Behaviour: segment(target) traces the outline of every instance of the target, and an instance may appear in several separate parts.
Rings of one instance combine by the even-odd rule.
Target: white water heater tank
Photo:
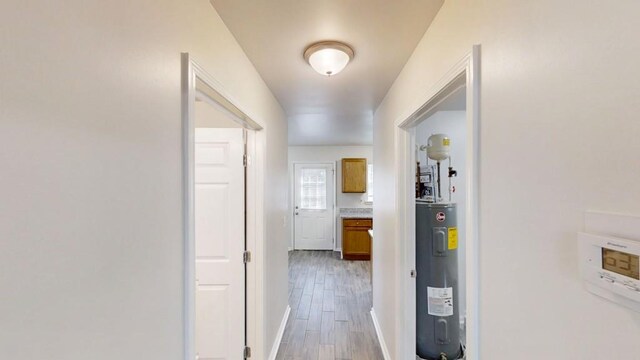
[[[450,139],[447,135],[443,134],[434,134],[429,137],[427,143],[427,155],[430,159],[438,161],[442,161],[448,159],[450,156]]]

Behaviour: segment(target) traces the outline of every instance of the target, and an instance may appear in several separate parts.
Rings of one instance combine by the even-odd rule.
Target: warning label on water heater
[[[441,288],[427,287],[428,307],[428,314],[434,316],[452,316],[454,311],[453,298],[453,288]]]
[[[452,227],[448,228],[448,249],[450,250],[454,250],[458,248],[458,232],[457,227]]]

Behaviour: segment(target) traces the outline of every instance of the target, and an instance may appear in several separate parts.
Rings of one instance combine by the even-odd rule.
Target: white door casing
[[[480,45],[474,45],[469,53],[449,70],[433,88],[412,107],[395,121],[396,171],[398,175],[396,193],[398,203],[396,216],[397,232],[396,276],[396,334],[396,354],[388,358],[409,359],[415,358],[415,278],[409,275],[415,267],[415,146],[414,127],[432,111],[462,83],[466,89],[466,125],[467,129],[466,142],[466,202],[466,257],[460,261],[466,261],[467,322],[466,327],[466,360],[480,360],[479,324],[480,316],[479,310],[480,276],[479,257],[481,240],[478,228],[479,221],[480,155]],[[386,345],[379,327],[377,333],[384,351]],[[377,302],[374,298],[374,310]]]
[[[334,224],[335,182],[334,184],[335,165],[331,163],[316,164],[310,163],[294,163],[294,247],[300,250],[334,250]]]
[[[243,162],[244,150],[244,128],[220,129],[196,128],[195,133],[195,250],[196,259],[195,272],[196,277],[195,336],[195,346],[196,358],[201,360],[226,359],[242,360],[242,353],[245,343],[245,267],[243,259],[243,253],[245,249],[245,226],[244,211],[245,203],[244,166]]]

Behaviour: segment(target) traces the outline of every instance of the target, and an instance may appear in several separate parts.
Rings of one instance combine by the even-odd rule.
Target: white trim
[[[195,78],[189,55],[182,53],[182,82],[181,97],[182,107],[181,111],[183,139],[183,162],[182,175],[183,187],[183,203],[184,273],[184,330],[184,360],[195,359],[195,350],[193,344],[195,336],[194,326],[195,322],[195,309],[193,305],[195,301],[195,261],[191,260],[195,258],[194,234],[192,230],[194,226],[194,209],[192,205],[194,194],[193,178],[191,174],[194,174],[194,149],[189,145],[194,143],[194,123],[193,118],[195,103],[195,94],[193,90],[195,86]]]
[[[342,248],[342,219],[340,216],[340,209],[338,206],[338,200],[337,177],[338,167],[341,166],[341,160],[337,160],[333,162],[335,167],[334,176],[334,190],[335,188],[334,197],[334,245],[333,252],[340,252],[340,259],[343,259]],[[338,237],[340,236],[341,244],[338,248]],[[342,188],[342,182],[341,184],[341,190]]]
[[[290,173],[290,183],[289,187],[290,195],[290,208],[292,217],[291,224],[291,240],[289,245],[289,251],[295,250],[295,180],[295,165],[300,164],[328,165],[332,165],[333,195],[333,202],[332,217],[334,220],[332,225],[333,229],[333,251],[336,251],[337,241],[336,211],[337,207],[337,183],[336,177],[337,171],[335,162],[327,161],[291,161],[289,169]]]
[[[212,76],[201,66],[190,57],[188,53],[184,53],[190,60],[190,65],[193,70],[193,86],[192,90],[194,99],[196,94],[201,96],[203,100],[223,111],[244,128],[258,131],[264,128],[260,121],[255,121],[254,118],[241,108],[229,93],[224,89],[223,85]],[[202,91],[198,91],[195,87],[196,76],[199,79],[213,91],[210,95]],[[219,103],[218,100],[226,103]],[[215,99],[210,96],[215,96]]]
[[[266,135],[264,131],[248,131],[248,140],[247,149],[248,155],[254,159],[248,162],[247,169],[247,207],[246,211],[247,225],[247,249],[253,252],[252,261],[247,264],[246,272],[247,280],[247,344],[253,348],[263,351],[264,347],[265,326],[264,313],[266,303],[264,287],[265,281],[264,242],[266,231],[264,205],[264,187]]]
[[[265,327],[264,312],[266,301],[264,294],[264,242],[266,231],[264,217],[264,186],[266,135],[260,122],[243,110],[218,81],[208,74],[206,70],[196,63],[188,53],[182,53],[182,109],[181,113],[183,137],[183,198],[184,276],[184,360],[191,360],[195,358],[195,248],[194,225],[194,137],[195,127],[194,123],[196,94],[210,102],[217,100],[196,89],[196,78],[208,86],[217,99],[223,102],[217,105],[225,108],[232,119],[248,130],[247,149],[248,155],[252,160],[247,167],[247,204],[246,208],[247,230],[247,249],[252,252],[252,261],[246,265],[246,305],[247,309],[246,320],[247,345],[255,349],[265,349],[264,342]]]
[[[384,360],[391,360],[391,356],[390,355],[380,327],[377,317],[373,308],[372,308],[370,312],[370,313],[375,330],[383,355]]]
[[[396,325],[396,359],[415,359],[415,279],[410,276],[410,271],[415,268],[415,208],[414,204],[415,138],[415,126],[426,117],[449,95],[464,86],[466,87],[467,145],[467,204],[466,249],[467,335],[467,360],[479,360],[479,303],[480,299],[479,268],[479,197],[480,168],[479,125],[480,118],[479,107],[480,80],[479,76],[480,46],[476,44],[469,53],[461,60],[431,89],[425,94],[417,98],[413,105],[394,122],[395,126],[396,162],[397,166],[396,173],[396,220],[397,226],[396,260],[398,264],[396,282]]]
[[[290,313],[291,309],[289,305],[288,305],[275,338],[274,342],[272,346],[270,354],[268,358],[270,360],[275,360],[283,337]]]

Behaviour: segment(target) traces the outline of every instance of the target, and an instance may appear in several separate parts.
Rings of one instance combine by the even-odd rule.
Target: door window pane
[[[326,183],[327,179],[326,169],[315,169],[303,168],[301,172],[301,186],[300,203],[301,209],[320,210],[326,210],[326,195],[327,187]]]

